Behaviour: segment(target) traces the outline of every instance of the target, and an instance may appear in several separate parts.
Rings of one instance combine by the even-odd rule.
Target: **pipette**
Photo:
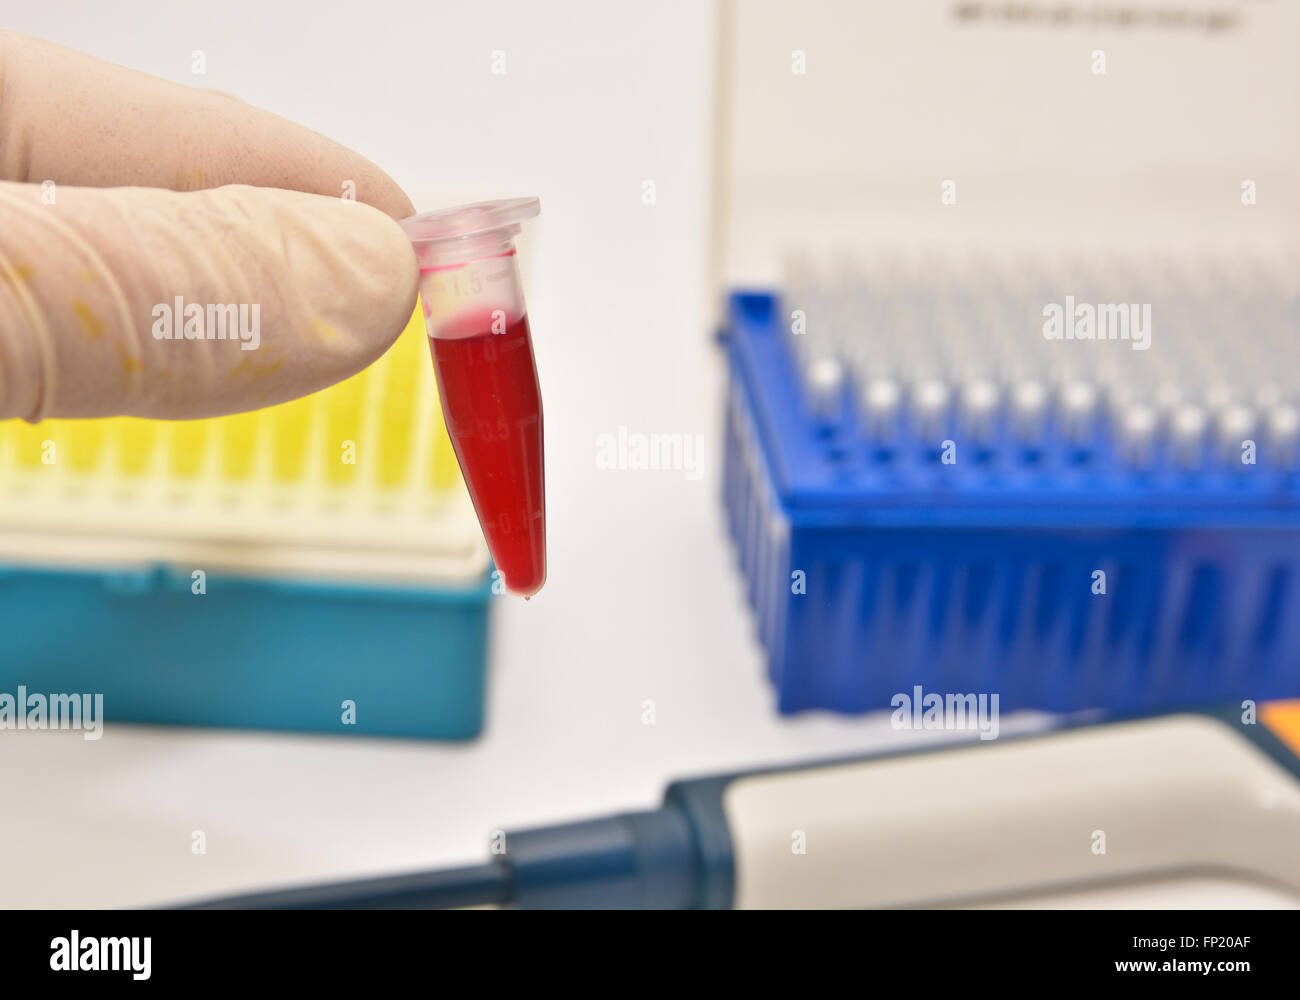
[[[504,852],[477,866],[242,896],[203,904],[215,908],[420,908],[502,904],[531,908],[819,908],[962,904],[1171,874],[1226,873],[1300,893],[1300,704],[1300,700],[1219,709],[1067,725],[1027,736],[989,741],[976,739],[914,751],[682,781],[671,785],[660,808],[508,834]]]
[[[514,239],[525,220],[539,215],[539,199],[523,198],[473,204],[416,215],[400,223],[415,248],[421,276],[421,295],[445,423],[490,552],[509,590],[526,598],[540,590],[546,579],[545,503],[542,407]]]

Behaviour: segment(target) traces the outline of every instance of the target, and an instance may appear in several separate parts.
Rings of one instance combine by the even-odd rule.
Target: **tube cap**
[[[536,197],[528,197],[482,202],[425,212],[403,220],[399,223],[408,238],[415,244],[472,238],[485,233],[515,225],[537,216],[540,211],[540,200]]]

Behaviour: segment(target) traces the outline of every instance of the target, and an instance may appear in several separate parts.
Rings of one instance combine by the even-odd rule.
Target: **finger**
[[[151,186],[186,191],[236,184],[285,188],[338,197],[348,192],[399,220],[414,213],[413,205],[399,186],[372,162],[315,132],[227,96],[158,79],[35,38],[0,31],[0,179],[94,187]]]
[[[0,418],[87,417],[120,414],[168,418],[212,416],[270,405],[321,389],[365,367],[388,349],[415,308],[418,267],[399,225],[372,206],[292,191],[236,185],[188,194],[142,188],[58,188],[54,205],[45,203],[40,186],[0,182],[0,403]]]

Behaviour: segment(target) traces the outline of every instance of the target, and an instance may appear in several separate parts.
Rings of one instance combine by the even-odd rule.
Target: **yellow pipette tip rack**
[[[407,548],[427,530],[432,547],[452,547],[459,567],[488,565],[439,406],[420,303],[391,350],[364,371],[319,393],[258,411],[195,421],[160,421],[121,417],[92,420],[47,420],[35,426],[19,420],[0,422],[0,529],[16,517],[51,528],[60,515],[89,531],[106,508],[88,499],[109,495],[114,523],[156,534],[186,518],[219,509],[234,518],[243,513],[242,529],[214,527],[207,534],[221,538],[291,537],[310,544],[314,529],[327,544]]]

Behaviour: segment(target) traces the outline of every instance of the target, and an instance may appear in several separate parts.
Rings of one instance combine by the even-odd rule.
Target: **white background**
[[[205,9],[165,2],[95,5],[55,1],[9,11],[7,26],[180,82],[216,87],[323,132],[380,163],[426,208],[479,197],[540,194],[544,211],[528,239],[528,293],[546,406],[550,569],[547,588],[529,604],[501,598],[495,609],[488,729],[481,741],[463,745],[113,726],[97,744],[66,733],[5,733],[0,741],[0,853],[6,860],[0,905],[77,907],[154,903],[265,886],[473,861],[485,857],[491,832],[653,804],[670,778],[880,747],[925,737],[893,733],[884,718],[776,717],[725,533],[718,496],[721,365],[710,336],[714,315],[706,280],[715,13],[708,3],[383,3],[290,7],[236,0]],[[597,434],[631,431],[704,434],[707,475],[694,483],[675,473],[600,472],[595,463]],[[1224,898],[1214,886],[1183,888],[1170,902],[1212,902]],[[190,74],[192,51],[206,53],[207,77]],[[506,52],[507,75],[490,74],[493,50]],[[207,834],[206,856],[189,850],[195,829]],[[644,180],[655,181],[657,204],[642,204]],[[655,702],[656,725],[641,724],[646,700]]]

